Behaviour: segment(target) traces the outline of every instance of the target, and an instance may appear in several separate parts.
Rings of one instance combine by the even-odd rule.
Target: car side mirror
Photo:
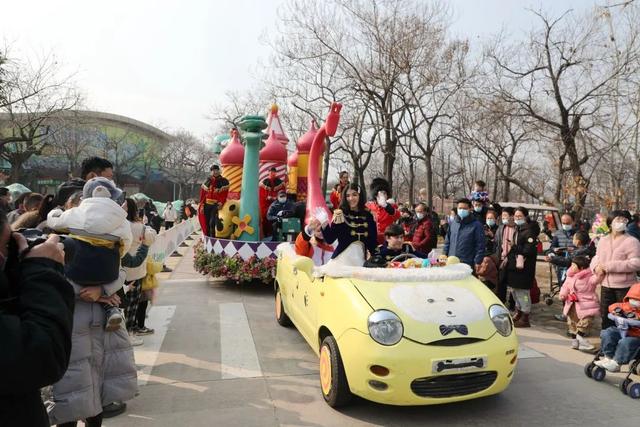
[[[301,256],[296,259],[293,263],[293,270],[294,274],[305,273],[310,277],[312,277],[313,268],[314,264],[311,258]]]

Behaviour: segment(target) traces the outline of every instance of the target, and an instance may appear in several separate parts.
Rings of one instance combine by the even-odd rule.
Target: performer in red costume
[[[396,221],[400,217],[400,213],[396,205],[387,201],[391,196],[391,189],[387,181],[382,178],[374,178],[371,183],[370,187],[372,200],[368,201],[366,206],[372,213],[377,225],[377,239],[379,245],[385,243],[385,231],[387,227]]]
[[[337,209],[340,205],[341,197],[342,193],[346,187],[349,183],[349,175],[347,171],[343,171],[339,173],[339,182],[334,188],[330,195],[330,201],[332,205],[332,209]]]
[[[265,237],[272,235],[272,227],[270,221],[267,221],[266,217],[268,209],[277,198],[279,191],[286,190],[284,181],[281,178],[277,177],[277,169],[274,167],[270,168],[269,176],[262,181],[259,186],[259,199],[262,229]]]
[[[202,185],[200,191],[200,199],[198,212],[201,225],[205,234],[210,237],[215,237],[216,228],[219,222],[218,215],[218,211],[226,202],[229,189],[229,181],[220,175],[220,169],[218,165],[214,165],[210,167],[211,175]]]

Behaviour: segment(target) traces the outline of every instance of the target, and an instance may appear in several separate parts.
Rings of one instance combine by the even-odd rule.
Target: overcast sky
[[[256,85],[252,78],[258,58],[266,59],[270,52],[259,40],[264,32],[274,28],[278,7],[286,0],[113,0],[100,2],[83,0],[8,0],[3,2],[0,36],[11,47],[13,56],[37,57],[53,51],[67,69],[76,72],[76,81],[86,96],[88,108],[128,116],[169,130],[183,128],[203,137],[212,130],[214,124],[205,117],[216,100],[222,100],[226,91],[245,89]],[[455,10],[453,33],[477,43],[503,27],[516,38],[534,24],[534,18],[525,8],[541,9],[558,13],[570,8],[580,11],[592,8],[596,4],[604,4],[608,0],[449,0]]]

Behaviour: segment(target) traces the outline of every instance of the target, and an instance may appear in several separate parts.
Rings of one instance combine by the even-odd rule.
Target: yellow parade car
[[[445,403],[478,398],[502,392],[511,383],[517,360],[518,343],[509,312],[486,286],[472,276],[470,267],[451,260],[447,266],[409,269],[361,267],[363,250],[353,244],[338,257],[323,266],[314,267],[312,259],[296,255],[292,244],[284,243],[279,246],[275,290],[275,315],[279,325],[296,327],[319,357],[319,369],[322,394],[329,405],[334,407],[346,404],[354,394],[375,402],[396,405],[421,405]]]

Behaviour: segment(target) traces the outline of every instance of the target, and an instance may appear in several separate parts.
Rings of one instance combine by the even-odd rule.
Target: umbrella
[[[9,191],[11,195],[11,200],[14,201],[23,194],[31,192],[31,190],[25,186],[19,183],[14,183],[7,186],[6,187]]]

